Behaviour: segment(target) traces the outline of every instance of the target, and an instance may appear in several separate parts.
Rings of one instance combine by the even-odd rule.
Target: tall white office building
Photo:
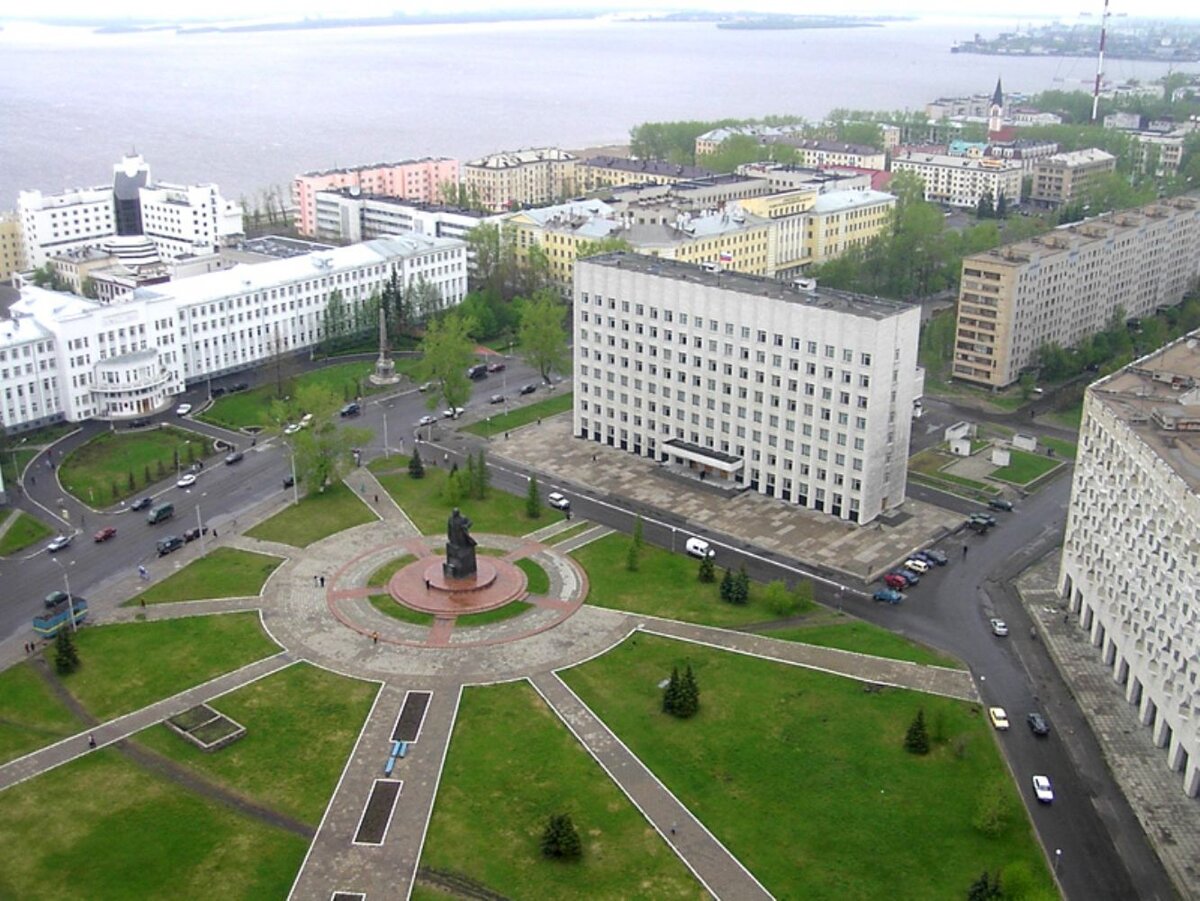
[[[42,268],[52,256],[98,247],[115,233],[115,209],[113,191],[109,185],[91,188],[83,188],[47,196],[36,190],[20,192],[17,203],[23,238],[25,262],[31,268]]]
[[[575,435],[698,472],[706,478],[743,487],[852,522],[865,523],[903,502],[913,404],[923,391],[924,372],[917,364],[919,309],[915,306],[822,288],[805,279],[790,284],[637,254],[614,253],[578,262],[574,278],[575,399],[573,429]]]

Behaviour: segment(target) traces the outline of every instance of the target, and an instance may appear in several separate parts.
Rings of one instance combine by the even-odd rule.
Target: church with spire
[[[1003,142],[1012,141],[1016,135],[1016,129],[1011,126],[1005,124],[1005,99],[1000,76],[998,76],[996,84],[989,107],[987,129],[987,142]]]

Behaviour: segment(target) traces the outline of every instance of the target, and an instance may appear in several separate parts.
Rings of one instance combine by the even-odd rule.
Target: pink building
[[[301,235],[313,236],[317,233],[315,196],[318,191],[347,187],[357,187],[364,193],[387,196],[428,203],[439,201],[439,187],[444,183],[458,184],[460,176],[459,161],[447,158],[423,158],[425,159],[373,164],[355,168],[343,168],[308,172],[295,177],[292,188],[293,200],[298,213],[297,224]]]

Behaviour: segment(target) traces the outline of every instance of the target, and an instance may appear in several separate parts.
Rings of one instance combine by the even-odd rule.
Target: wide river
[[[935,96],[990,91],[1000,75],[1007,90],[1088,89],[1096,63],[1088,59],[1002,58],[949,53],[952,41],[1012,27],[1016,23],[924,20],[877,28],[779,31],[727,31],[708,24],[631,23],[600,20],[476,25],[416,26],[224,35],[98,35],[79,29],[10,24],[0,34],[0,207],[12,208],[19,189],[55,190],[110,182],[112,164],[133,147],[150,161],[155,178],[176,182],[216,182],[228,197],[252,197],[269,185],[286,186],[295,172],[434,154],[466,158],[492,151],[542,145],[578,148],[628,140],[629,128],[643,121],[795,114],[817,120],[833,108],[918,109]],[[1166,65],[1113,60],[1106,67],[1110,79],[1151,79],[1166,73]]]

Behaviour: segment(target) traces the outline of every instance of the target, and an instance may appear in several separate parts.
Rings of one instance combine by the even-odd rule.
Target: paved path
[[[97,747],[103,747],[131,736],[165,719],[285,668],[295,662],[295,658],[286,651],[256,662],[123,716],[107,722],[0,766],[0,791],[65,764],[89,752],[88,735],[93,735]]]
[[[542,673],[530,678],[531,683],[565,724],[673,849],[705,887],[718,899],[765,899],[773,897],[704,826],[555,674]]]

